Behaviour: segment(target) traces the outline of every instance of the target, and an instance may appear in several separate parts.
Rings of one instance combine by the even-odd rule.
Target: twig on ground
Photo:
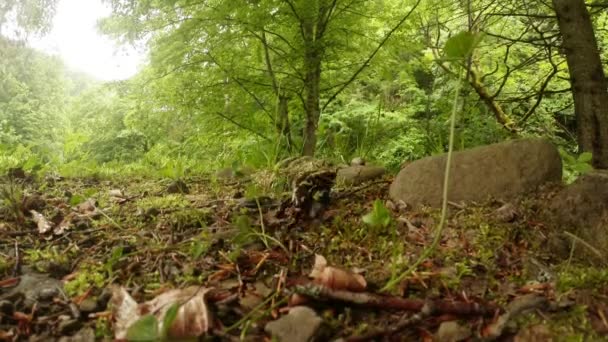
[[[380,181],[372,182],[350,190],[338,193],[333,199],[341,199],[349,196],[354,194],[355,193],[366,189],[379,184],[387,184],[393,182],[390,180],[382,180]]]
[[[382,295],[366,292],[354,292],[342,290],[334,290],[324,286],[313,284],[295,286],[294,292],[303,295],[319,300],[336,300],[363,306],[373,308],[419,312],[426,306],[433,308],[433,312],[439,314],[470,315],[491,316],[499,309],[492,305],[483,306],[477,303],[434,300],[410,299],[394,296],[386,295]]]
[[[403,330],[408,327],[419,324],[420,322],[434,314],[433,309],[430,305],[425,304],[419,312],[412,315],[407,314],[403,315],[399,322],[393,326],[383,330],[377,330],[369,333],[365,335],[347,337],[345,340],[347,342],[357,342],[375,340],[375,339],[395,334]]]

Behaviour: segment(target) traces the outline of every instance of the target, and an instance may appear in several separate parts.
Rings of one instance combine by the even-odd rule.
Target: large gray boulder
[[[555,228],[555,235],[551,237],[548,247],[555,255],[565,258],[570,257],[572,245],[580,239],[585,243],[576,243],[576,250],[575,254],[588,262],[593,263],[599,261],[606,264],[605,254],[608,249],[608,170],[596,170],[578,178],[575,182],[565,187],[550,200],[545,215],[545,220]]]
[[[464,201],[482,201],[489,198],[506,199],[535,190],[539,186],[547,182],[560,182],[562,175],[561,158],[555,146],[544,139],[531,138],[510,141],[479,147],[453,153],[450,174],[448,200],[457,202]],[[397,201],[401,200],[412,206],[428,205],[433,206],[440,206],[442,198],[444,176],[447,154],[442,154],[415,161],[403,167],[391,185],[389,193],[391,198]]]

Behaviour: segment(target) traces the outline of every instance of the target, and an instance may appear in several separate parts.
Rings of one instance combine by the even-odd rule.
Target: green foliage
[[[100,289],[104,287],[107,280],[105,271],[102,266],[86,266],[81,267],[79,271],[74,278],[65,283],[64,287],[67,295],[71,297],[75,296],[80,295],[93,286],[94,286]]]
[[[66,69],[59,60],[28,48],[21,42],[0,38],[0,173],[17,166],[36,173],[55,172],[67,177],[128,177],[132,175],[177,179],[210,172],[234,164],[270,168],[276,161],[302,152],[307,117],[306,98],[310,90],[308,78],[314,61],[306,58],[312,53],[320,60],[319,89],[318,156],[342,163],[357,155],[396,172],[403,163],[446,151],[453,89],[457,84],[455,75],[464,67],[470,69],[460,99],[463,108],[456,123],[455,150],[497,142],[512,136],[497,119],[490,105],[479,96],[486,91],[518,129],[521,136],[548,136],[568,150],[573,150],[571,96],[560,91],[569,87],[566,67],[561,55],[546,56],[548,49],[512,40],[508,37],[533,39],[526,22],[511,16],[507,27],[486,12],[487,0],[467,6],[441,0],[423,2],[401,26],[395,26],[409,11],[416,1],[317,1],[313,7],[305,0],[292,1],[265,0],[235,4],[220,2],[211,7],[201,3],[108,0],[114,11],[99,24],[102,31],[126,43],[149,37],[150,62],[131,80],[101,84],[84,75]],[[55,0],[20,3],[12,0],[0,9],[0,22],[9,11],[27,15],[32,21],[22,21],[23,28],[46,28]],[[302,33],[300,28],[310,24],[316,30],[322,28],[323,9],[349,7],[349,11],[331,10],[327,28],[314,41]],[[564,159],[567,181],[588,170],[585,161]],[[541,101],[536,104],[539,87],[555,69],[557,73],[549,78]],[[290,132],[279,130],[287,127],[278,114],[286,110]],[[388,31],[393,35],[368,59]],[[551,13],[544,8],[530,7],[540,17]],[[555,26],[539,25],[553,35]],[[601,45],[607,40],[604,33],[597,33]],[[605,14],[594,14],[595,20],[605,20]],[[515,10],[509,1],[504,10]],[[482,89],[472,87],[475,80]]]
[[[577,289],[579,290],[589,288],[590,289],[603,287],[608,281],[608,270],[589,267],[572,267],[559,272],[557,279],[557,288],[563,292],[567,292],[573,289]]]
[[[121,246],[113,248],[110,256],[106,261],[104,265],[104,267],[108,275],[108,278],[112,278],[114,266],[115,266],[123,255],[123,248],[124,247]]]
[[[379,231],[379,229],[384,229],[388,227],[392,221],[391,215],[388,209],[384,206],[383,202],[379,199],[374,201],[374,202],[372,211],[361,218],[363,222],[368,225],[376,231]]]
[[[584,152],[577,156],[571,154],[564,149],[560,147],[559,151],[562,158],[563,166],[563,176],[566,182],[567,183],[571,183],[575,180],[580,176],[593,170],[591,163],[592,158],[592,154],[589,152]]]
[[[22,186],[13,181],[14,180],[10,180],[6,183],[0,185],[0,208],[9,215],[7,216],[17,222],[22,223],[24,222],[25,218],[23,211],[23,206],[24,196]]]

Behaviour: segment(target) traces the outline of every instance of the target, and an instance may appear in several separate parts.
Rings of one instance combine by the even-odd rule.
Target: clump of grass
[[[22,187],[11,179],[5,184],[0,185],[0,204],[2,205],[2,209],[6,214],[8,219],[11,219],[19,223],[23,223],[25,221],[24,208],[24,195]]]

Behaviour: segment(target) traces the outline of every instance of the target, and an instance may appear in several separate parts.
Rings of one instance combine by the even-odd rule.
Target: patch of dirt
[[[226,182],[203,178],[183,180],[190,193],[167,193],[168,181],[130,179],[121,181],[75,179],[31,182],[12,181],[2,194],[4,206],[0,212],[0,340],[59,340],[69,335],[84,340],[114,338],[121,321],[112,305],[107,305],[120,287],[123,305],[136,305],[140,312],[173,289],[204,288],[204,310],[211,317],[204,324],[206,334],[220,340],[269,340],[270,334],[320,340],[373,341],[377,340],[486,339],[532,341],[534,336],[596,340],[608,334],[608,271],[576,262],[576,258],[560,259],[544,250],[552,231],[540,218],[541,209],[557,189],[549,187],[534,197],[506,203],[488,202],[475,205],[451,204],[449,219],[435,250],[391,289],[385,285],[400,276],[433,244],[440,212],[429,207],[414,211],[388,199],[389,175],[383,180],[353,188],[334,189],[329,204],[317,218],[301,219],[281,206],[292,194],[255,189],[255,181],[232,179]],[[305,306],[315,311],[300,309],[316,326],[296,334],[276,330],[278,325],[297,330],[297,324],[270,324],[288,316],[289,308]],[[328,267],[315,273],[323,276],[310,278],[317,254],[325,257]],[[51,229],[42,232],[30,209],[40,214]],[[388,224],[375,203],[379,199],[388,210]],[[377,218],[362,219],[371,212]]]

